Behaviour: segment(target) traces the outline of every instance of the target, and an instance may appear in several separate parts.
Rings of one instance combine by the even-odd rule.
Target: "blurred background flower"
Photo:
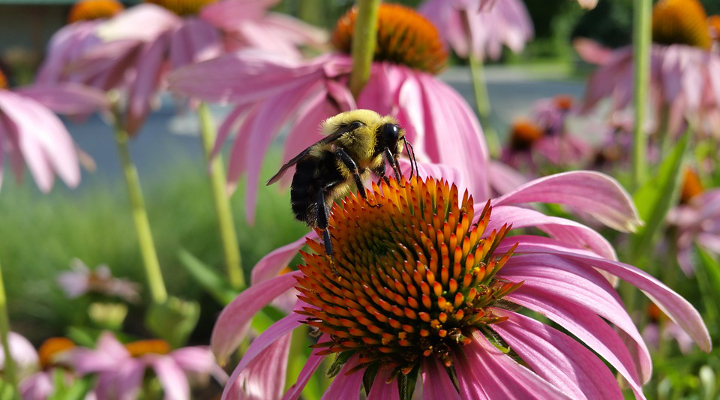
[[[70,263],[71,271],[64,272],[59,275],[57,279],[60,286],[69,298],[74,298],[82,296],[89,293],[99,294],[111,297],[118,297],[129,302],[137,302],[140,297],[138,292],[140,287],[138,284],[125,279],[113,277],[109,267],[106,265],[100,265],[92,270],[79,259],[73,259]]]

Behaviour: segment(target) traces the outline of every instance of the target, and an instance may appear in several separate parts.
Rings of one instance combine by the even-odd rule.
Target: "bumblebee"
[[[291,186],[291,200],[293,213],[297,219],[306,223],[311,227],[323,230],[326,255],[332,256],[332,246],[328,230],[329,208],[333,201],[347,193],[354,183],[362,197],[367,201],[363,180],[372,172],[387,182],[386,163],[390,164],[396,179],[399,183],[401,175],[397,159],[406,145],[411,163],[411,178],[417,167],[412,147],[405,137],[405,132],[392,116],[382,116],[372,110],[354,110],[339,114],[324,121],[321,129],[325,137],[309,147],[290,160],[268,181],[267,186],[277,182],[291,166],[295,165],[296,169]]]

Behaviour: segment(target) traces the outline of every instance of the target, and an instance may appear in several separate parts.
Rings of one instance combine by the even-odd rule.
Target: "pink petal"
[[[306,385],[316,370],[325,358],[325,356],[318,356],[317,353],[323,349],[314,349],[308,359],[294,384],[289,389],[287,393],[283,396],[282,400],[297,400]],[[331,340],[328,335],[324,334],[318,341],[320,343]]]
[[[11,356],[16,365],[17,371],[21,377],[34,371],[37,367],[39,360],[38,354],[33,346],[26,338],[19,334],[14,332],[8,332],[8,342]],[[1,343],[0,345],[0,371],[4,367],[5,361],[5,352]]]
[[[133,40],[138,40],[150,42],[153,41],[163,34],[182,24],[183,20],[172,12],[160,6],[153,4],[145,3],[130,8],[105,22],[98,27],[98,34],[104,41]]]
[[[444,368],[436,358],[432,357],[425,357],[423,361],[422,371],[423,389],[423,400],[461,400],[460,396]]]
[[[93,21],[79,21],[76,23],[65,25],[54,33],[48,44],[45,58],[36,76],[35,82],[42,85],[49,84],[55,84],[66,78],[65,73],[66,67],[90,48],[97,45],[102,41],[95,35],[95,28],[101,21],[95,20]]]
[[[19,385],[20,394],[23,400],[47,400],[54,393],[55,388],[49,372],[42,371],[34,374],[22,380]]]
[[[222,312],[218,318],[214,327],[211,339],[211,345],[214,353],[220,364],[224,364],[229,356],[239,345],[248,330],[252,317],[275,298],[294,286],[296,282],[295,277],[302,275],[300,271],[290,272],[249,287],[235,298]]]
[[[112,384],[114,396],[105,397],[98,395],[99,398],[111,398],[121,400],[133,400],[137,399],[138,395],[146,369],[145,363],[137,360],[131,360],[124,363],[120,366],[116,366],[116,369],[111,373],[114,375]]]
[[[176,69],[191,63],[208,60],[222,55],[222,42],[220,34],[216,28],[206,22],[196,18],[185,18],[182,25],[177,30],[173,32],[169,58],[173,69]]]
[[[703,351],[709,352],[712,348],[711,339],[699,313],[690,303],[661,282],[645,272],[633,266],[618,261],[614,261],[565,252],[548,251],[587,266],[591,266],[608,272],[620,278],[642,290],[663,312],[688,333]]]
[[[504,224],[512,224],[514,229],[535,227],[547,233],[554,238],[569,245],[573,245],[580,249],[590,249],[600,256],[612,259],[616,258],[612,245],[601,235],[594,230],[573,221],[556,217],[549,217],[537,211],[511,206],[498,206],[493,208],[487,231],[498,229]],[[476,204],[476,216],[485,204]],[[506,241],[515,243],[511,237],[507,237]]]
[[[347,400],[359,400],[362,385],[363,371],[357,371],[347,376],[348,371],[355,367],[357,365],[358,357],[356,354],[345,364],[326,391],[320,400],[334,400],[338,399]]]
[[[245,0],[243,1],[234,0],[230,1],[223,1],[210,4],[202,9],[199,16],[202,19],[224,30],[229,31],[236,29],[239,24],[246,20],[255,20],[261,18],[268,9],[269,5],[267,0]]]
[[[367,400],[399,400],[399,391],[397,379],[393,379],[390,383],[386,382],[390,377],[392,370],[388,368],[381,368],[378,372],[373,382],[371,390],[367,397]],[[360,372],[356,373],[360,375]]]
[[[612,58],[613,50],[602,45],[594,40],[583,38],[576,38],[572,43],[579,56],[585,61],[592,64],[601,65],[605,64]]]
[[[283,383],[287,359],[287,348],[289,344],[289,334],[300,325],[306,318],[296,313],[292,313],[275,323],[256,338],[251,344],[238,365],[231,375],[223,393],[222,400],[239,396],[242,398],[242,381],[246,384],[251,375],[246,369],[253,371],[272,370],[275,375],[283,374]],[[253,384],[253,393],[246,393],[249,399],[260,394],[259,400],[263,400],[270,397],[276,388],[268,387],[262,384],[263,379],[274,379],[266,373],[260,374],[253,373],[252,376],[260,380]],[[279,389],[276,398],[280,397],[284,385],[278,385]],[[274,355],[272,358],[267,355]]]
[[[15,92],[29,98],[31,98],[48,108],[58,113],[65,114],[87,114],[108,109],[109,105],[106,96],[102,91],[89,87],[78,84],[68,83],[60,85],[39,85],[29,86],[15,90]]]
[[[164,392],[164,400],[186,400],[190,398],[190,389],[188,381],[182,369],[175,362],[171,357],[165,356],[151,356],[149,362],[155,372]]]
[[[170,36],[166,34],[158,37],[157,39],[144,45],[139,56],[139,60],[137,66],[137,73],[129,94],[125,128],[131,136],[136,133],[142,125],[150,110],[151,96],[158,90],[160,83],[162,68],[166,52],[170,43]]]
[[[169,355],[180,368],[185,371],[201,374],[211,374],[223,384],[227,379],[227,374],[218,366],[210,348],[205,346],[194,346],[190,347],[185,347],[175,350]]]
[[[554,175],[534,180],[493,201],[493,205],[504,205],[536,202],[564,204],[591,215],[609,227],[621,231],[633,231],[642,223],[632,200],[625,190],[613,179],[605,174],[589,171],[574,171]]]
[[[228,167],[227,182],[227,189],[228,195],[231,195],[237,187],[238,180],[245,169],[246,163],[245,159],[248,153],[248,148],[249,136],[247,132],[253,124],[260,110],[260,104],[255,104],[243,118],[241,125],[237,128],[238,133],[231,148]],[[257,185],[252,186],[246,186],[246,196],[256,197]]]
[[[613,374],[605,364],[595,355],[575,340],[560,332],[546,325],[525,316],[509,311],[496,309],[498,315],[509,316],[509,320],[491,326],[526,363],[540,376],[564,392],[578,399],[622,399],[623,395]]]
[[[218,129],[217,136],[212,152],[212,157],[216,157],[221,151],[223,146],[232,132],[236,130],[238,124],[242,121],[242,117],[249,108],[245,106],[238,106],[233,108],[231,112],[226,117]]]
[[[296,90],[269,98],[260,108],[257,115],[248,131],[241,131],[240,135],[248,135],[248,143],[245,169],[247,174],[246,188],[258,187],[260,171],[265,154],[273,138],[279,133],[280,129],[291,117],[305,98],[319,87],[318,82],[308,85],[300,86]],[[251,224],[254,219],[255,206],[257,201],[256,190],[246,190],[246,218]]]
[[[526,368],[520,365],[497,349],[480,333],[476,333],[472,342],[453,354],[460,388],[460,394],[466,399],[569,399],[568,396]]]
[[[489,166],[489,182],[492,189],[500,195],[506,194],[514,190],[528,182],[528,178],[516,170],[502,162],[491,160]]]
[[[571,304],[575,307],[580,307],[586,312],[598,315],[614,325],[628,336],[627,341],[642,381],[646,382],[651,378],[652,364],[649,352],[639,332],[625,309],[624,305],[612,286],[599,273],[592,269],[585,270],[554,255],[529,254],[531,255],[519,255],[512,258],[501,272],[502,276],[516,282],[526,282],[514,293],[529,297],[550,299],[555,305]]]
[[[644,399],[635,367],[630,353],[617,333],[603,320],[595,314],[588,313],[586,309],[567,302],[558,302],[547,296],[516,294],[512,292],[506,299],[534,311],[538,312],[557,323],[586,344],[590,348],[602,357],[611,365],[627,380],[637,397]]]
[[[255,285],[277,276],[283,268],[285,268],[290,261],[306,243],[309,240],[313,240],[317,239],[317,235],[314,230],[297,240],[272,251],[265,256],[253,267],[251,277],[252,285]]]
[[[71,187],[77,186],[80,180],[80,171],[74,144],[69,133],[59,119],[42,105],[31,99],[23,97],[8,91],[1,91],[0,96],[0,108],[9,120],[15,125],[19,149],[27,163],[40,188],[46,192],[50,189],[53,179],[51,167]]]
[[[179,94],[209,101],[230,101],[237,104],[241,104],[261,100],[277,94],[287,93],[297,87],[322,80],[323,64],[329,61],[329,57],[320,57],[309,62],[301,63],[276,54],[252,50],[245,50],[239,52],[223,55],[214,59],[190,65],[172,73],[168,79],[170,89]]]
[[[291,335],[287,334],[268,347],[263,351],[262,356],[255,359],[229,384],[222,398],[237,400],[280,400],[285,384],[285,378],[287,367]]]

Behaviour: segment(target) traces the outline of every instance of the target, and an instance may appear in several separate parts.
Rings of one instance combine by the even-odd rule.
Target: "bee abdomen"
[[[320,190],[318,173],[318,163],[316,159],[309,159],[298,162],[291,186],[291,200],[292,210],[297,220],[306,222],[310,226],[316,226],[316,204],[319,190]]]

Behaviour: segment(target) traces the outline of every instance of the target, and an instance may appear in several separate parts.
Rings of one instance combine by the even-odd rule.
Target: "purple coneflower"
[[[262,162],[272,141],[289,122],[293,126],[286,139],[283,161],[287,161],[301,150],[322,138],[318,127],[322,120],[340,112],[356,108],[370,109],[382,114],[395,116],[405,129],[419,159],[447,163],[469,176],[485,175],[488,161],[488,155],[482,130],[473,111],[456,91],[433,76],[443,68],[447,58],[436,29],[429,21],[409,8],[393,4],[382,4],[379,9],[377,44],[370,80],[355,101],[346,85],[352,65],[349,54],[356,11],[352,10],[339,20],[333,36],[333,43],[340,52],[305,61],[295,61],[265,53],[253,52],[239,52],[187,67],[170,76],[170,88],[177,93],[210,101],[228,101],[237,105],[220,128],[215,151],[219,150],[232,131],[238,132],[230,154],[228,178],[230,188],[234,190],[241,175],[246,172],[246,213],[249,220],[253,219]],[[480,180],[481,184],[473,184],[474,193],[488,194],[487,180]]]
[[[108,331],[100,336],[96,349],[76,348],[69,358],[69,362],[79,374],[97,374],[98,378],[95,391],[99,399],[109,399],[128,400],[137,398],[147,370],[153,371],[162,386],[166,399],[185,400],[190,399],[190,390],[189,377],[200,378],[212,375],[222,382],[228,377],[217,365],[209,348],[201,346],[186,347],[173,350],[168,343],[162,340],[143,340],[122,344]]]
[[[322,36],[319,31],[290,18],[267,14],[267,8],[275,2],[232,0],[217,2],[213,0],[149,0],[145,3],[128,9],[107,20],[93,23],[90,42],[81,49],[69,46],[69,41],[80,40],[77,34],[66,40],[59,31],[56,39],[52,40],[44,68],[47,72],[40,75],[43,80],[78,81],[107,90],[118,88],[128,91],[125,127],[131,135],[137,132],[150,110],[153,97],[162,87],[167,72],[185,65],[213,58],[223,53],[227,46],[237,47],[254,45],[259,34],[267,44],[265,47],[289,57],[297,57],[296,44],[313,43]],[[247,25],[253,26],[248,33],[240,34]],[[225,37],[224,29],[231,29]],[[255,42],[247,38],[256,37]]]
[[[655,4],[653,11],[653,45],[651,49],[651,70],[650,87],[653,109],[661,127],[674,136],[683,132],[685,119],[699,131],[717,136],[720,132],[720,55],[710,51],[711,39],[705,11],[697,0],[663,0]],[[598,48],[600,55],[587,46],[580,49],[580,54],[589,57],[589,61],[605,61],[588,82],[585,107],[589,109],[605,98],[610,98],[612,110],[621,110],[628,106],[632,97],[632,47],[623,47],[607,55],[606,50]]]
[[[22,178],[26,164],[41,191],[48,192],[53,187],[55,173],[70,187],[78,186],[80,179],[80,168],[78,162],[78,152],[69,133],[62,122],[51,110],[66,114],[83,114],[92,112],[104,107],[106,103],[102,94],[88,88],[72,84],[57,86],[33,86],[10,90],[5,76],[0,70],[0,186],[2,183],[4,156],[9,156],[11,166],[18,180]]]
[[[451,1],[443,0],[430,0],[423,3],[420,7],[419,11],[436,25],[444,38],[459,57],[466,58],[472,55],[479,60],[491,59],[497,60],[501,57],[503,46],[506,46],[515,53],[519,53],[523,50],[525,45],[533,36],[533,25],[527,10],[523,2],[519,0],[503,0],[492,6],[486,6],[481,9],[478,0]]]
[[[101,43],[101,39],[96,34],[97,25],[103,21],[123,11],[124,7],[118,0],[80,0],[72,8],[68,16],[68,24],[56,32],[52,37],[48,46],[46,58],[36,77],[36,84],[52,84],[66,80],[72,81],[77,80],[72,76],[65,76],[67,67],[82,56],[87,50]]]
[[[73,259],[70,263],[71,271],[67,271],[60,274],[57,279],[58,283],[66,294],[68,298],[76,298],[84,295],[88,293],[96,293],[108,296],[114,296],[119,297],[129,302],[134,302],[139,300],[139,285],[129,280],[113,277],[109,267],[106,265],[100,265],[92,270],[79,259]]]
[[[571,132],[568,128],[568,119],[577,114],[577,108],[574,100],[571,96],[559,95],[553,98],[537,100],[533,107],[532,118],[517,118],[511,126],[508,144],[503,151],[500,159],[509,165],[517,168],[527,167],[535,173],[543,163],[561,167],[575,167],[586,164],[592,153],[592,148],[589,142]]]
[[[47,400],[55,391],[56,370],[60,369],[66,383],[70,384],[76,378],[72,372],[70,367],[67,363],[69,354],[75,347],[75,343],[69,339],[61,337],[53,337],[44,341],[37,351],[36,356],[38,360],[34,366],[36,369],[34,373],[21,380],[19,386],[23,400]],[[94,399],[94,394],[88,393],[87,399]]]
[[[577,0],[581,7],[585,8],[590,9],[594,8],[597,4],[598,0]],[[499,0],[479,0],[479,4],[481,9],[487,9],[494,6]],[[473,2],[478,0],[454,0],[457,2],[466,2],[470,1]]]
[[[704,351],[710,351],[710,338],[698,312],[684,299],[644,271],[615,260],[612,246],[596,232],[578,223],[512,205],[533,202],[561,203],[591,214],[613,228],[631,229],[639,222],[631,200],[613,179],[598,173],[584,171],[557,175],[533,181],[500,198],[475,203],[467,191],[461,197],[456,186],[430,177],[375,186],[368,193],[368,201],[381,207],[368,207],[360,197],[353,195],[331,209],[330,228],[335,253],[331,259],[324,254],[322,242],[307,240],[311,252],[301,252],[304,263],[296,271],[255,284],[239,296],[221,313],[213,333],[213,348],[219,360],[226,360],[241,340],[251,315],[275,296],[294,287],[300,292],[295,312],[270,327],[250,345],[224,392],[225,399],[242,398],[252,390],[252,395],[265,399],[295,399],[325,356],[335,355],[335,378],[323,398],[358,399],[364,389],[368,399],[410,398],[416,381],[421,379],[423,399],[575,398],[622,400],[623,396],[611,368],[623,376],[638,398],[644,398],[641,387],[651,376],[651,361],[647,348],[615,290],[602,272],[620,278],[644,291],[674,321],[688,332]],[[288,342],[293,329],[302,326],[314,327],[321,335],[296,383],[283,397]],[[543,315],[569,332],[575,339],[518,311],[521,307]],[[520,233],[515,230],[536,227],[551,237]],[[264,275],[283,266],[266,264]],[[276,261],[292,246],[272,255]]]
[[[693,258],[693,245],[696,244],[702,248],[715,254],[720,254],[720,189],[705,190],[695,170],[688,168],[684,173],[679,205],[670,211],[668,215],[668,222],[677,229],[677,261],[686,275],[693,275],[695,268]]]

